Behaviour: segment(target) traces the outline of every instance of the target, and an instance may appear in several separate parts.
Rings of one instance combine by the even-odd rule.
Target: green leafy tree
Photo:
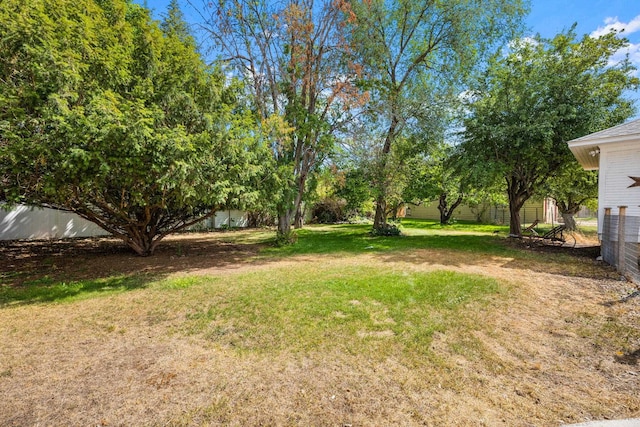
[[[389,211],[387,206],[396,193],[397,166],[405,163],[399,156],[401,151],[394,152],[395,143],[408,135],[403,135],[429,108],[442,108],[440,100],[450,98],[459,88],[486,52],[490,52],[498,42],[512,37],[525,10],[524,2],[519,0],[460,1],[402,0],[392,2],[381,0],[352,1],[352,9],[355,16],[351,30],[352,49],[358,63],[363,66],[361,85],[371,92],[371,101],[367,104],[370,120],[375,120],[382,131],[377,139],[377,164],[375,170],[376,211],[373,229],[384,229]]]
[[[359,168],[354,168],[346,171],[342,172],[341,179],[337,184],[336,195],[345,200],[345,209],[347,217],[366,216],[372,214],[373,198],[369,177],[365,169]]]
[[[309,212],[311,221],[321,223],[333,223],[346,220],[346,200],[340,197],[337,193],[344,179],[344,173],[338,170],[336,166],[332,164],[323,166],[309,181],[309,193],[304,211]]]
[[[430,143],[429,151],[418,156],[410,161],[412,173],[404,194],[405,201],[415,204],[426,202],[438,201],[438,209],[440,213],[440,224],[450,224],[454,210],[464,203],[477,211],[478,220],[481,221],[484,210],[499,200],[502,189],[496,186],[493,176],[485,171],[483,165],[469,162],[461,154],[458,146],[448,142]]]
[[[170,1],[163,19],[160,24],[160,27],[164,34],[171,37],[176,37],[184,43],[188,45],[194,45],[194,39],[188,25],[184,19],[184,15],[179,5],[179,0],[170,0]]]
[[[579,212],[582,207],[588,204],[591,205],[598,199],[598,175],[597,171],[586,171],[582,167],[576,160],[568,162],[559,170],[557,174],[549,179],[544,186],[544,193],[553,198],[563,219],[565,226],[570,230],[577,230],[577,225],[575,219],[575,215]]]
[[[440,213],[440,223],[444,225],[449,223],[455,209],[464,202],[465,194],[462,187],[463,183],[460,175],[453,167],[451,160],[451,154],[453,147],[443,143],[432,146],[429,155],[416,157],[411,163],[412,174],[404,194],[406,201],[416,204],[438,200],[438,209]]]
[[[620,123],[633,114],[633,104],[623,96],[625,91],[637,87],[639,80],[632,75],[633,68],[627,59],[611,66],[610,61],[613,54],[628,43],[612,33],[596,38],[585,36],[578,40],[573,28],[550,39],[540,37],[514,42],[506,55],[497,55],[492,59],[487,72],[469,96],[469,114],[465,122],[465,153],[472,161],[483,165],[505,181],[509,202],[511,235],[521,236],[520,210],[526,201],[573,159],[566,142],[573,139]]]
[[[349,2],[339,1],[288,0],[283,2],[273,2],[265,0],[233,0],[224,2],[202,1],[198,7],[214,48],[237,75],[247,82],[253,106],[259,118],[259,125],[268,128],[277,178],[274,198],[278,220],[278,240],[284,242],[291,236],[291,225],[294,221],[297,228],[302,226],[302,206],[308,191],[308,181],[334,144],[334,131],[349,114],[342,106],[359,103],[360,95],[351,83],[352,75],[358,72],[357,66],[346,60],[345,51],[344,21],[349,18]]]
[[[165,236],[214,214],[217,208],[249,203],[254,195],[250,183],[260,175],[260,137],[252,128],[253,119],[238,108],[235,88],[226,84],[223,73],[205,65],[195,50],[193,39],[175,31],[181,23],[165,21],[162,31],[145,8],[124,0],[5,0],[0,3],[0,176],[7,201],[73,211],[121,239],[140,255],[150,255]]]

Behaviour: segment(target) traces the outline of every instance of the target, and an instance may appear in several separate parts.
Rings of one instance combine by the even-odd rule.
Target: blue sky
[[[624,52],[620,52],[620,56],[629,53],[631,60],[640,71],[640,1],[631,0],[533,0],[531,7],[531,11],[526,21],[531,33],[539,33],[544,37],[551,37],[577,22],[577,31],[578,35],[587,34],[595,36],[608,31],[612,28],[619,30],[624,29],[623,35],[629,40],[630,45]]]
[[[531,11],[526,20],[529,36],[538,33],[545,37],[552,37],[556,34],[571,27],[576,22],[578,35],[588,34],[596,36],[613,28],[619,30],[624,29],[623,35],[630,41],[629,47],[616,56],[621,59],[627,53],[638,70],[636,74],[640,77],[640,0],[531,0]],[[154,10],[155,17],[160,18],[165,11],[169,0],[146,0],[147,6]],[[189,5],[187,0],[180,0],[184,14],[188,21],[198,21],[198,16]],[[636,105],[640,114],[640,92],[631,95],[638,100]],[[199,5],[203,4],[204,0],[191,0],[194,4]],[[141,4],[145,0],[135,0]]]
[[[618,30],[624,29],[623,34],[629,41],[629,46],[614,56],[614,60],[623,58],[627,53],[637,69],[636,75],[640,77],[640,1],[634,0],[532,0],[531,11],[526,21],[532,35],[539,32],[543,37],[551,37],[577,23],[576,31],[578,35],[587,34],[595,36],[608,32],[612,28]],[[636,114],[632,119],[640,118],[640,91],[628,93],[628,97],[635,99],[636,107]]]
[[[577,22],[577,31],[579,35],[586,34],[595,35],[610,28],[625,29],[623,34],[630,40],[630,46],[625,53],[629,53],[634,64],[640,69],[640,1],[636,0],[532,0],[531,5],[531,11],[526,20],[530,35],[539,33],[544,37],[551,37]],[[146,0],[147,6],[153,10],[156,17],[160,18],[165,11],[169,0]],[[188,21],[197,21],[198,17],[186,0],[181,0],[182,8]],[[204,0],[190,0],[197,5],[203,4]],[[145,0],[135,0],[141,4]]]

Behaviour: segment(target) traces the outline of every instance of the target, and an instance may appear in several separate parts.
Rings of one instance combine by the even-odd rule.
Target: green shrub
[[[312,207],[312,218],[313,222],[327,224],[346,221],[345,208],[346,203],[343,199],[329,198],[325,198],[315,203]]]
[[[402,234],[400,229],[397,225],[393,224],[387,224],[380,228],[375,228],[369,233],[373,236],[399,236]]]
[[[297,234],[295,230],[291,230],[286,233],[282,233],[278,232],[276,237],[275,244],[277,247],[281,247],[291,245],[296,243],[298,238]]]

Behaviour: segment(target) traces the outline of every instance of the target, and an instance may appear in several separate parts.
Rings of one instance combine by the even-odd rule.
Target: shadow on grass
[[[638,350],[620,355],[614,355],[616,362],[623,364],[630,365],[635,366],[633,365],[638,365],[638,361],[640,360],[640,349],[636,349]]]
[[[280,256],[334,254],[351,254],[374,253],[384,262],[405,262],[417,264],[438,264],[446,266],[483,265],[489,262],[497,262],[502,268],[552,273],[569,277],[600,278],[609,278],[615,276],[615,270],[595,259],[599,253],[599,247],[576,248],[548,246],[528,247],[525,241],[508,239],[502,226],[467,224],[456,224],[450,227],[432,223],[414,221],[404,229],[404,235],[395,237],[374,237],[369,235],[370,225],[313,226],[299,231],[299,239],[297,244],[289,247],[267,249],[262,253]]]
[[[636,290],[631,293],[617,300],[608,301],[601,304],[604,306],[611,307],[615,305],[625,303],[634,298],[639,297],[640,297],[640,290]]]
[[[56,241],[16,241],[0,244],[0,289],[4,286],[19,286],[29,283],[38,283],[51,284],[55,282],[72,282],[130,276],[146,276],[161,277],[174,273],[181,273],[208,268],[229,268],[240,267],[258,253],[265,243],[244,242],[241,235],[236,242],[222,241],[232,239],[234,233],[217,233],[179,234],[166,239],[157,249],[153,256],[140,257],[119,240],[112,238],[67,239]]]
[[[16,305],[24,305],[60,301],[71,301],[104,294],[113,294],[146,287],[147,282],[157,279],[148,275],[137,275],[133,276],[124,276],[63,282],[48,278],[44,278],[24,283],[20,285],[0,285],[0,308]]]

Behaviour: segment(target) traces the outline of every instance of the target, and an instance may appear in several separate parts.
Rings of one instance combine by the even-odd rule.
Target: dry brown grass
[[[455,251],[422,249],[336,257],[308,255],[289,259],[255,259],[256,247],[221,243],[211,236],[193,235],[170,241],[157,257],[140,259],[110,244],[70,257],[26,251],[16,256],[4,254],[0,267],[24,272],[4,281],[14,283],[45,274],[73,278],[144,271],[151,278],[200,275],[214,277],[230,286],[246,272],[270,274],[292,268],[307,270],[373,265],[399,271],[451,270],[496,278],[509,290],[485,304],[468,305],[467,322],[434,336],[428,357],[402,357],[372,358],[362,354],[328,350],[251,352],[219,344],[199,334],[184,334],[185,317],[207,294],[178,289],[147,288],[71,302],[7,306],[0,309],[0,425],[320,425],[343,426],[414,425],[455,426],[474,425],[543,426],[594,419],[640,417],[640,350],[640,297],[623,298],[636,288],[620,279],[610,269],[583,257],[560,263],[531,254],[520,259],[464,254]],[[357,339],[385,340],[394,338],[385,333]],[[178,245],[187,243],[191,239],[187,255],[178,254]]]

